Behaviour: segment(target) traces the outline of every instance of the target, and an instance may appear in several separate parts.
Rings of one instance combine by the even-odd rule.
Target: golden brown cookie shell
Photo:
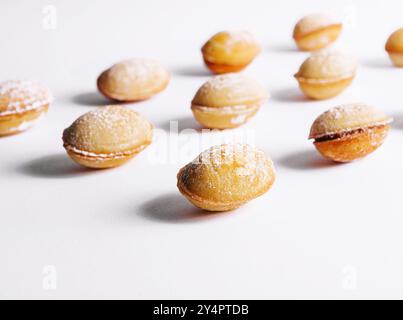
[[[66,151],[73,161],[80,165],[90,168],[95,169],[104,169],[117,167],[123,165],[134,157],[142,150],[147,146],[145,145],[140,148],[135,149],[130,153],[118,155],[118,156],[112,154],[108,156],[102,155],[104,156],[88,155],[84,153],[76,152],[69,148],[65,144]]]
[[[234,128],[243,124],[256,114],[259,109],[267,100],[269,95],[266,89],[257,81],[247,77],[239,73],[230,74],[215,76],[203,84],[198,90],[193,98],[191,106],[195,119],[204,127],[214,129],[219,129]]]
[[[45,105],[41,107],[29,110],[21,113],[17,113],[0,116],[0,136],[4,136],[16,134],[24,131],[30,128],[35,122],[37,120],[48,111],[50,105]]]
[[[401,28],[392,33],[389,37],[387,41],[385,46],[385,50],[390,53],[403,53],[403,28]]]
[[[67,152],[73,160],[82,165],[92,168],[108,168],[117,166],[122,164],[131,158],[151,143],[153,134],[153,126],[143,117],[138,113],[131,109],[120,106],[106,106],[84,114],[74,121],[63,133],[63,144]]]
[[[403,53],[389,52],[389,56],[394,66],[401,68],[403,67]]]
[[[168,71],[157,61],[148,59],[139,59],[138,58],[121,61],[113,65],[109,68],[101,73],[97,80],[97,86],[100,92],[105,96],[110,99],[122,102],[133,102],[147,99],[165,89],[169,83],[170,75]]]
[[[213,108],[203,107],[192,105],[192,111],[197,122],[201,124],[203,127],[211,129],[226,129],[235,128],[240,126],[244,124],[252,118],[258,111],[261,105],[253,105],[240,110],[233,108],[233,110],[227,110],[231,107],[227,107],[225,112],[219,108]]]
[[[195,206],[203,210],[213,212],[221,212],[230,211],[238,208],[243,205],[247,201],[242,201],[227,203],[223,203],[212,201],[207,200],[197,196],[188,192],[181,180],[181,177],[183,173],[184,167],[179,172],[177,177],[178,181],[177,186],[182,195],[184,195],[188,201],[192,203]]]
[[[153,133],[153,127],[151,123],[140,114],[129,108],[115,105],[116,106],[105,106],[84,114],[74,121],[63,133],[63,143],[80,151],[97,154],[113,154],[131,151],[143,145],[147,145],[151,142]]]
[[[384,125],[371,128],[367,128],[350,135],[344,135],[342,138],[318,142],[314,142],[316,149],[327,159],[337,162],[350,162],[364,157],[378,149],[383,143],[388,134],[390,127],[389,125]]]
[[[134,157],[134,155],[126,156],[119,158],[100,158],[90,157],[78,154],[71,151],[67,150],[67,152],[71,159],[77,163],[78,164],[89,168],[98,169],[104,169],[116,167],[122,165]]]
[[[242,70],[249,65],[252,61],[252,60],[244,64],[238,65],[231,65],[214,63],[210,62],[204,58],[204,60],[205,64],[210,71],[215,74],[222,74],[234,72],[238,72]]]
[[[342,93],[346,88],[350,86],[353,81],[355,76],[351,76],[343,79],[330,81],[311,81],[308,79],[297,77],[296,78],[299,84],[299,86],[304,95],[309,98],[315,100],[323,100],[332,98]]]
[[[178,181],[177,186],[179,190],[187,199],[190,202],[197,207],[204,210],[214,212],[221,212],[230,211],[236,209],[240,207],[251,200],[260,196],[267,192],[271,187],[275,180],[274,172],[272,178],[270,182],[266,186],[266,187],[259,192],[248,198],[242,201],[221,202],[209,200],[196,195],[189,192],[186,188],[181,180],[181,177],[183,173],[184,167],[178,174]]]
[[[203,152],[194,160],[181,169],[177,175],[179,191],[192,203],[202,209],[209,211],[226,211],[234,209],[253,199],[262,195],[270,189],[275,179],[275,173],[273,165],[270,159],[266,157],[263,152],[255,148],[245,145],[223,145],[215,146]]]
[[[156,87],[151,90],[146,89],[139,93],[134,94],[125,97],[120,94],[113,92],[113,90],[109,90],[107,85],[105,84],[106,70],[97,78],[97,87],[100,93],[110,100],[121,102],[137,102],[149,99],[153,96],[166,89],[169,83],[169,78],[160,82],[159,86]]]
[[[207,67],[215,74],[220,74],[240,71],[253,61],[260,51],[260,47],[253,35],[245,31],[222,31],[211,37],[203,46],[201,50],[204,61]]]
[[[331,44],[336,41],[340,34],[342,30],[342,24],[333,24],[328,26],[327,26],[306,34],[300,33],[302,32],[295,31],[293,36],[297,46],[300,50],[305,51],[316,51],[327,47]]]

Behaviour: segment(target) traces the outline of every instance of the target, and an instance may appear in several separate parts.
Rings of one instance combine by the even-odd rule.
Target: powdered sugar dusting
[[[231,102],[233,99],[246,100],[260,100],[265,101],[268,97],[268,92],[259,82],[244,75],[239,73],[228,73],[228,74],[216,76],[203,84],[196,94],[193,103],[197,105],[201,105],[210,106],[203,104],[203,101],[212,97],[219,97],[220,100],[226,99]]]
[[[238,50],[241,48],[248,48],[248,50],[252,50],[251,55],[254,50],[256,55],[260,50],[260,46],[253,34],[247,31],[241,30],[234,30],[232,31],[223,31],[216,34],[206,42],[202,49],[203,54],[205,55],[204,58],[210,61],[210,59],[213,63],[217,55],[217,50],[227,55]]]
[[[202,86],[202,90],[207,90],[205,91],[214,90],[221,90],[230,88],[232,90],[240,90],[244,87],[245,83],[247,83],[252,80],[249,79],[249,78],[242,74],[236,73],[228,73],[230,74],[221,75],[213,77],[212,79],[208,81]]]
[[[125,60],[114,65],[108,70],[108,75],[110,78],[115,79],[120,83],[128,83],[139,82],[139,83],[147,81],[151,76],[154,76],[159,73],[166,73],[165,71],[158,61],[147,59],[134,58],[134,59]]]
[[[225,46],[230,50],[231,50],[233,46],[237,45],[239,43],[252,44],[256,43],[256,40],[252,33],[249,32],[244,30],[234,30],[232,31],[224,31],[228,36],[226,43],[225,41]]]
[[[200,164],[210,166],[216,169],[225,164],[237,163],[243,169],[239,171],[243,176],[247,172],[262,175],[262,177],[268,176],[267,161],[271,162],[266,156],[263,151],[249,145],[237,143],[238,144],[226,144],[214,146],[200,154],[196,159],[192,161],[192,164]]]
[[[39,108],[49,104],[53,99],[49,90],[44,86],[34,81],[26,80],[12,80],[0,83],[0,116],[22,113],[31,110]]]
[[[335,78],[333,77],[341,78],[348,77],[354,75],[358,65],[357,61],[354,57],[335,51],[324,51],[312,54],[309,58],[305,60],[296,76],[307,79],[318,78]]]
[[[296,27],[300,33],[304,34],[308,34],[317,30],[339,23],[336,18],[332,15],[320,13],[316,13],[318,14],[313,14],[306,16],[299,21],[296,26]]]

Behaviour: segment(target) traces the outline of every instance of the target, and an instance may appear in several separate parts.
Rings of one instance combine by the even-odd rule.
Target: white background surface
[[[0,1],[1,80],[25,78],[39,80],[50,87],[56,99],[46,119],[29,132],[0,139],[0,298],[403,298],[403,225],[402,206],[403,120],[402,87],[403,71],[391,67],[383,48],[388,35],[402,24],[402,1],[234,1],[149,1],[4,1]],[[264,46],[262,53],[245,72],[258,79],[270,90],[272,98],[251,122],[235,132],[254,134],[256,145],[270,154],[277,168],[277,181],[268,194],[231,213],[206,215],[195,209],[176,190],[176,172],[207,146],[198,144],[200,133],[190,132],[167,139],[170,120],[179,120],[179,129],[197,128],[190,110],[190,102],[196,90],[209,76],[202,63],[199,48],[214,32],[230,28],[251,30]],[[148,57],[158,59],[172,71],[172,80],[167,90],[150,100],[129,106],[145,115],[157,127],[158,139],[134,160],[122,167],[106,171],[87,171],[76,166],[65,154],[61,140],[62,130],[80,115],[108,102],[96,93],[95,80],[99,73],[113,63],[128,57]],[[295,51],[290,35],[295,22],[304,14],[330,9],[347,17],[345,32],[336,46],[356,55],[361,63],[359,74],[352,87],[336,99],[320,102],[305,101],[292,77],[307,54]],[[333,165],[321,159],[307,138],[311,122],[324,110],[339,104],[359,101],[366,102],[383,109],[395,117],[394,127],[384,146],[371,156],[361,161],[345,165]],[[185,155],[156,163],[155,152],[167,146],[174,151],[176,142],[183,145],[192,146]],[[55,30],[44,29],[44,6],[49,4],[58,10]],[[55,266],[57,274],[56,290],[46,290],[46,266]],[[220,140],[234,133],[227,131],[212,135]]]

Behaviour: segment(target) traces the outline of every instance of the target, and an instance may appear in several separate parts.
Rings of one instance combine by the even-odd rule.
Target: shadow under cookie
[[[279,159],[277,162],[279,165],[290,169],[299,170],[320,169],[334,167],[339,166],[343,164],[333,162],[322,157],[317,151],[313,149],[313,150],[302,151],[291,153]]]
[[[57,178],[76,177],[85,175],[95,171],[89,170],[76,164],[65,154],[55,154],[41,157],[27,162],[17,168],[17,171],[21,173],[32,177],[47,178]]]
[[[202,130],[203,129],[201,125],[191,116],[186,116],[188,117],[173,118],[169,120],[163,122],[157,125],[158,128],[162,129],[167,132],[176,132],[176,130],[180,133],[181,131],[189,129],[194,130],[198,132]]]
[[[158,196],[147,201],[140,207],[140,216],[149,220],[172,223],[178,223],[202,221],[219,215],[218,213],[212,213],[196,208],[191,204],[182,196],[178,193],[170,193]]]
[[[186,66],[178,68],[173,70],[173,73],[180,76],[193,77],[208,77],[212,76],[212,73],[206,68],[202,65],[194,65],[196,66],[189,65],[191,66]]]
[[[117,102],[113,100],[105,98],[104,96],[99,93],[95,91],[91,92],[86,92],[78,94],[74,96],[73,95],[72,101],[76,104],[84,106],[101,106],[117,104]]]
[[[291,88],[276,90],[271,92],[271,98],[276,101],[283,102],[291,103],[315,102],[315,101],[308,99],[296,86],[295,88]]]

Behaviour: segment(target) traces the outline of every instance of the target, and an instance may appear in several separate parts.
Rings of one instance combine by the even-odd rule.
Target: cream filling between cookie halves
[[[90,158],[103,160],[112,159],[120,159],[128,157],[136,154],[140,152],[147,147],[150,143],[151,142],[147,142],[131,150],[121,152],[107,153],[109,154],[103,153],[97,153],[81,150],[66,143],[64,143],[64,147],[66,150],[71,152],[77,155]]]

